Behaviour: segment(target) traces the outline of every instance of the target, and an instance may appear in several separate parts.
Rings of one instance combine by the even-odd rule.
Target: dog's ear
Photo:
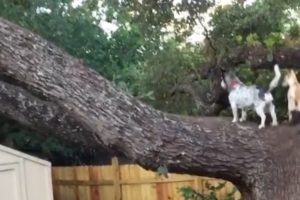
[[[225,73],[223,72],[227,72],[227,70],[225,68],[221,67],[218,68],[222,71],[221,72]]]
[[[236,72],[232,70],[231,70],[227,73],[229,73],[231,77],[236,77]]]
[[[228,72],[226,69],[220,66],[218,66],[218,68],[220,71],[222,75],[222,76]]]
[[[216,66],[216,67],[219,71],[221,75],[221,80],[224,80],[227,73],[227,70],[221,66]]]

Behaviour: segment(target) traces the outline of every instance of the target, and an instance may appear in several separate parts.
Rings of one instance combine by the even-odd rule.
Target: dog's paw
[[[242,122],[246,121],[246,119],[242,118],[240,118],[239,121]]]
[[[265,128],[265,125],[260,125],[259,124],[258,129],[262,129]]]
[[[274,126],[278,126],[278,122],[272,122],[272,124],[270,125]]]
[[[233,123],[237,123],[238,120],[237,119],[233,119],[232,122]]]

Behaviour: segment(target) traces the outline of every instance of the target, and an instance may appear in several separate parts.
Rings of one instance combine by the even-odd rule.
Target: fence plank
[[[76,187],[72,186],[69,186],[65,185],[61,187],[60,194],[61,199],[66,200],[77,200],[76,195]],[[73,169],[74,168],[68,167],[65,168],[61,168],[61,170],[59,174],[59,178],[63,180],[74,180],[74,176]]]
[[[157,199],[156,190],[156,183],[154,181],[152,182],[150,181],[146,183],[148,184],[143,184],[139,185],[141,186],[142,197],[140,198],[143,200],[155,200]],[[155,178],[155,174],[151,171],[144,170],[144,169],[139,166],[137,166],[140,170],[141,175],[140,176],[140,180],[145,180],[145,183],[147,180],[156,180]]]
[[[74,172],[75,179],[78,181],[89,181],[89,171],[87,166],[82,166],[74,168],[75,169]],[[90,187],[89,187],[85,185],[77,185],[77,195],[78,199],[76,200],[80,200],[82,199],[87,200],[91,200],[90,191]]]
[[[207,181],[212,185],[216,186],[220,183],[225,181],[203,177],[187,175],[183,175],[170,173],[168,178],[158,176],[156,172],[144,170],[143,168],[137,165],[119,165],[118,161],[115,157],[112,161],[112,165],[104,166],[91,166],[69,167],[53,167],[53,185],[54,199],[57,200],[183,200],[179,191],[179,188],[189,186],[202,193],[208,193],[205,184]],[[220,200],[224,200],[225,197],[234,187],[229,181],[222,190],[218,191],[217,195]],[[235,200],[241,199],[240,193],[238,191],[235,195]]]
[[[140,168],[138,166],[134,165],[129,165],[129,179],[138,179],[139,181],[140,177]],[[131,198],[132,200],[132,197],[141,197],[142,194],[141,187],[139,184],[135,184],[130,186],[131,196],[132,194]]]
[[[59,179],[59,170],[56,168],[52,168],[52,175],[53,179],[52,177],[53,183],[52,182],[53,187],[53,191],[54,199],[57,200],[61,200],[60,195],[60,186],[56,184],[55,185],[55,180]]]
[[[97,166],[95,167],[101,171],[101,179],[104,180],[109,180],[113,181],[113,170],[111,166],[110,165],[106,166]],[[111,185],[101,186],[100,189],[101,187],[102,200],[113,200],[115,197],[115,193],[114,195],[113,188],[114,188],[113,184]]]
[[[131,187],[128,185],[122,185],[122,194],[123,200],[130,200],[131,196],[132,196],[131,191]],[[125,165],[121,166],[121,180],[123,179],[128,180],[130,175],[129,172],[129,165]]]
[[[114,186],[115,200],[121,200],[121,191],[120,174],[120,168],[119,163],[117,157],[113,157],[112,160],[112,165],[114,177],[113,182],[114,182]]]
[[[100,170],[96,170],[98,169],[95,167],[89,167],[89,175],[90,181],[95,181],[99,182],[101,181],[100,178],[101,174],[100,176]],[[95,185],[90,188],[91,198],[91,200],[101,200],[101,189],[99,185]]]

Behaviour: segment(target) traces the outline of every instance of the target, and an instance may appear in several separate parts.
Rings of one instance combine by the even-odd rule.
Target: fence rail
[[[52,167],[53,180],[54,198],[56,200],[183,200],[178,190],[180,187],[190,186],[202,193],[208,192],[205,186],[206,182],[216,186],[223,181],[209,178],[196,176],[175,174],[169,174],[169,178],[160,177],[154,172],[145,170],[137,165],[119,165],[117,158],[112,158],[112,165],[102,166],[91,166],[69,167]],[[217,195],[220,200],[224,199],[227,193],[231,192],[234,187],[231,183],[228,182],[223,189],[219,191]],[[236,200],[240,199],[240,195],[238,192],[234,195]]]

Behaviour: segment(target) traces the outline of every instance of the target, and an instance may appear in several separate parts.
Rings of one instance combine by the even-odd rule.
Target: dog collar
[[[229,88],[232,89],[236,87],[236,86],[240,84],[240,82],[238,80],[234,79],[235,80],[231,80],[231,82],[229,84]]]

